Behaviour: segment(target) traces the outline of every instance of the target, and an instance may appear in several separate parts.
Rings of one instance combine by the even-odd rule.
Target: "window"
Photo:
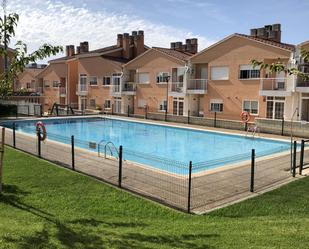
[[[210,103],[210,111],[213,112],[223,112],[223,101],[221,100],[211,100]]]
[[[146,105],[146,101],[143,99],[138,99],[138,108],[144,108]]]
[[[111,107],[111,100],[105,100],[104,107],[106,109],[110,109]]]
[[[49,86],[50,88],[49,81],[48,80],[44,80],[43,83],[44,87],[48,88]]]
[[[103,78],[103,85],[108,86],[111,84],[111,77],[110,76],[106,76],[104,77]]]
[[[159,106],[159,111],[165,111],[167,108],[167,101],[165,100],[161,102]]]
[[[266,118],[273,119],[281,119],[284,117],[284,113],[285,97],[267,97],[266,117]]]
[[[97,77],[96,76],[93,76],[89,77],[89,85],[92,86],[96,86],[97,84]]]
[[[186,69],[183,67],[179,68],[172,68],[172,82],[176,82],[183,83],[185,75],[185,73]]]
[[[138,76],[138,82],[141,84],[149,84],[149,73],[139,73]]]
[[[57,81],[53,81],[53,87],[55,88],[59,86],[61,84]]]
[[[87,75],[85,74],[80,74],[80,81],[79,88],[78,90],[82,92],[85,91],[87,91]]]
[[[28,89],[31,88],[31,85],[28,81],[26,84],[26,88]]]
[[[89,105],[91,108],[95,108],[96,106],[96,100],[94,99],[90,99],[89,101]]]
[[[211,67],[211,80],[228,80],[229,78],[229,68],[227,67]]]
[[[255,79],[260,78],[260,69],[259,67],[255,67],[254,69],[253,65],[241,65],[240,68],[240,79]]]
[[[169,75],[169,73],[165,72],[161,72],[157,74],[157,83],[166,83],[166,80]]]
[[[243,111],[249,112],[250,114],[257,115],[258,113],[258,101],[244,100],[243,103]]]

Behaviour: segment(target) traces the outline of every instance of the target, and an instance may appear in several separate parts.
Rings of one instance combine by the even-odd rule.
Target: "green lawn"
[[[280,189],[256,198],[216,211],[204,216],[195,216],[182,213],[118,190],[89,178],[58,167],[54,165],[7,148],[5,158],[4,179],[5,185],[3,194],[0,198],[0,248],[131,248],[187,248],[191,249],[202,248],[309,248],[309,179],[307,178],[292,183]]]

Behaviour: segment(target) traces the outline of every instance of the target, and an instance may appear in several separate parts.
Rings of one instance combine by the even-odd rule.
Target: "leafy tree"
[[[28,55],[27,49],[27,45],[21,41],[18,41],[15,46],[14,50],[13,55],[10,55],[10,63],[7,69],[0,76],[0,98],[4,98],[10,96],[13,91],[13,83],[16,77],[19,73],[23,72],[26,66],[31,63],[34,63],[39,60],[42,60],[63,51],[63,48],[60,46],[53,46],[49,44],[44,44],[37,50],[29,54]],[[19,18],[18,14],[12,13],[2,18],[0,16],[0,44],[10,44],[11,40],[15,35],[15,31]],[[4,46],[0,46],[0,57],[4,58],[9,55]]]
[[[279,72],[284,72],[290,75],[295,75],[305,80],[309,80],[309,75],[300,71],[299,69],[295,68],[288,68],[284,63],[280,61],[280,59],[279,58],[277,62],[270,63],[272,64],[264,63],[264,62],[253,59],[252,61],[251,59],[251,64],[255,67],[260,66],[260,69],[265,69],[269,71],[270,72],[276,72],[281,73]],[[309,64],[309,51],[303,50],[301,52],[301,58],[302,58],[304,62]]]

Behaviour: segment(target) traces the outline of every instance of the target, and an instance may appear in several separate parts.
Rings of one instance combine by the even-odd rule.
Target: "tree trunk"
[[[5,134],[5,129],[3,126],[2,131],[1,137],[0,154],[0,194],[2,191],[2,182],[3,170],[3,166],[4,150]]]

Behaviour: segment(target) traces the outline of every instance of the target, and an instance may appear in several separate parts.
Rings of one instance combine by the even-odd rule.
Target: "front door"
[[[173,115],[183,116],[184,108],[184,99],[182,98],[174,98],[173,103]]]
[[[115,106],[115,113],[121,113],[121,98],[115,98],[114,102]]]

